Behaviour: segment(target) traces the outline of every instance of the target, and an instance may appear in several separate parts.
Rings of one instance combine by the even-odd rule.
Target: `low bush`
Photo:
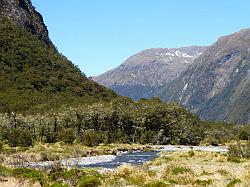
[[[239,179],[233,178],[229,183],[229,185],[228,183],[226,187],[232,187],[236,185],[236,184],[241,182],[241,180]]]
[[[189,168],[184,167],[180,166],[178,167],[174,167],[171,171],[173,175],[181,174],[188,173],[192,172],[193,171]]]
[[[75,132],[73,128],[66,128],[59,132],[58,136],[58,140],[61,141],[62,141],[67,144],[73,144],[73,143],[75,139]]]
[[[201,186],[208,186],[212,184],[213,182],[213,180],[212,179],[204,180],[198,179],[193,183],[198,185]]]
[[[6,131],[6,138],[10,146],[15,147],[19,146],[22,147],[28,147],[33,145],[32,142],[32,136],[29,132],[24,129],[18,128],[13,128],[13,129]]]
[[[243,144],[238,142],[237,144],[230,145],[229,147],[228,156],[228,160],[231,161],[238,162],[241,160],[239,159],[250,158],[250,141],[248,141],[247,144]]]
[[[3,166],[0,165],[0,177],[6,177],[10,175],[11,173],[11,171],[7,168]]]
[[[86,176],[82,176],[79,180],[78,178],[77,185],[79,187],[94,187],[99,185],[100,184],[100,180],[97,176],[91,175],[84,175]]]
[[[44,184],[45,180],[44,174],[40,171],[34,169],[22,168],[16,168],[12,170],[12,175],[15,177],[28,179],[32,181],[33,182],[39,182],[40,184]]]

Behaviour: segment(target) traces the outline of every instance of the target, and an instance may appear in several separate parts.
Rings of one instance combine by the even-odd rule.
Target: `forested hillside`
[[[28,111],[32,112],[39,111],[43,111],[46,109],[56,107],[65,104],[84,102],[100,99],[107,99],[115,96],[115,94],[111,91],[86,78],[82,72],[64,56],[58,53],[52,48],[49,47],[35,36],[19,27],[7,21],[0,24],[0,87],[1,91],[0,98],[0,112],[17,111]]]

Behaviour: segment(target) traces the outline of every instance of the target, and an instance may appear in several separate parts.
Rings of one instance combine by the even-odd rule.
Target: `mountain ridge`
[[[177,77],[179,73],[186,69],[193,60],[203,52],[207,48],[203,46],[189,46],[191,47],[173,48],[153,48],[142,51],[130,57],[119,66],[99,76],[92,78],[97,82],[112,89],[118,93],[122,95],[131,97],[136,100],[143,98],[149,98],[155,95],[155,91],[165,84],[169,81]]]
[[[221,37],[211,46],[208,49],[205,53],[196,59],[194,63],[175,80],[164,86],[157,94],[165,101],[176,101],[197,114],[203,119],[210,120],[225,120],[231,122],[245,123],[250,123],[250,92],[249,88],[250,84],[250,55],[249,51],[250,43],[250,29],[242,29],[240,31]]]

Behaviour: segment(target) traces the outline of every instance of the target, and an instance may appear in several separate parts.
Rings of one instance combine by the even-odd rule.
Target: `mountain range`
[[[238,32],[222,37],[205,51],[202,55],[198,57],[190,67],[179,75],[178,78],[167,84],[157,93],[159,97],[166,101],[177,101],[190,110],[194,112],[204,119],[211,120],[216,120],[243,123],[250,123],[250,29],[245,29]]]
[[[93,80],[116,91],[119,94],[130,97],[136,100],[143,98],[149,98],[156,95],[157,91],[167,83],[178,77],[178,75],[186,69],[198,56],[202,54],[206,47],[196,46],[190,46],[192,47],[174,48],[157,48],[145,50],[134,55],[128,59],[116,68],[96,77],[93,77]]]
[[[249,67],[250,63],[250,29],[245,29],[238,32],[220,38],[212,45],[208,47],[190,47],[174,49],[151,49],[143,51],[131,57],[116,68],[94,78],[97,82],[112,89],[122,95],[128,96],[136,100],[146,97],[158,97],[165,101],[176,101],[202,118],[206,120],[215,120],[231,122],[246,123],[250,123],[250,71]]]
[[[36,113],[66,105],[71,106],[86,103],[90,103],[102,101],[109,101],[115,98],[120,97],[116,93],[136,99],[158,97],[164,101],[176,101],[203,119],[242,123],[250,122],[250,47],[250,28],[220,38],[212,46],[196,46],[177,48],[156,48],[145,50],[134,55],[114,69],[92,79],[87,78],[83,72],[63,55],[59,53],[49,37],[48,31],[41,14],[35,10],[30,0],[0,0],[0,112],[8,112],[15,111],[23,113]]]

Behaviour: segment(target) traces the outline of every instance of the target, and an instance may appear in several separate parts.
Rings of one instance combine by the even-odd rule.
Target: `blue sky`
[[[49,31],[50,37],[61,53],[68,57],[73,63],[78,65],[83,72],[88,76],[95,76],[115,67],[120,64],[130,56],[144,49],[161,47],[166,48],[187,46],[194,45],[209,45],[216,41],[219,36],[226,35],[244,28],[250,28],[250,0],[32,0],[33,4],[39,12],[41,12]]]

